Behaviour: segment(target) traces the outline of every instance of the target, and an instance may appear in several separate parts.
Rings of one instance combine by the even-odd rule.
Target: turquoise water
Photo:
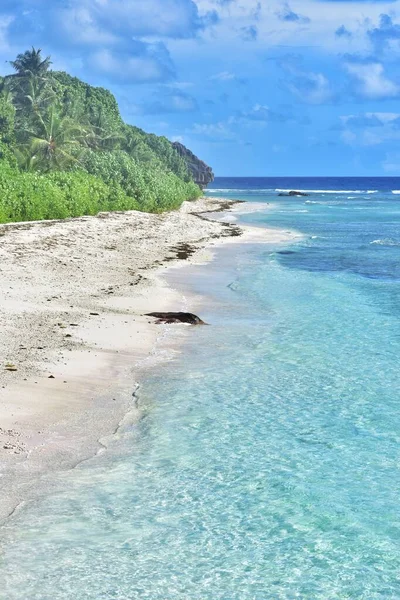
[[[400,354],[400,198],[385,189],[373,194],[314,193],[309,198],[279,198],[268,183],[258,189],[247,180],[241,189],[229,182],[215,182],[216,194],[276,204],[242,218],[247,222],[301,230],[306,237],[292,246],[234,246],[220,251],[216,264],[185,271],[187,285],[210,297],[202,315],[212,326],[191,329],[184,354],[145,381],[139,396],[143,419],[111,446],[110,450],[58,478],[55,491],[20,511],[1,529],[0,597],[9,600],[151,600],[400,599],[400,374],[397,361]],[[343,190],[370,191],[378,187],[347,187]]]

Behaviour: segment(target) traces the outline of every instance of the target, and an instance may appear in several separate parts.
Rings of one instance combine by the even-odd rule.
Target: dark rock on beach
[[[197,316],[191,313],[179,312],[154,312],[148,313],[145,316],[153,317],[157,319],[157,323],[165,323],[169,324],[174,323],[185,323],[193,325],[204,325],[205,323]]]

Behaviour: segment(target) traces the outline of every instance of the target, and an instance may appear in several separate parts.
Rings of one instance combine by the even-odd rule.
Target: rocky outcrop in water
[[[173,146],[177,151],[185,160],[195,183],[202,188],[206,187],[210,182],[214,181],[214,173],[210,167],[196,156],[187,148],[179,142],[174,142]]]
[[[295,196],[302,196],[306,197],[310,195],[307,193],[293,190],[286,193],[279,193],[278,196],[287,196],[291,197]]]

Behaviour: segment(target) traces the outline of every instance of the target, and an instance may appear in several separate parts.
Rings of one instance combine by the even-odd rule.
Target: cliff
[[[178,153],[183,157],[187,165],[191,175],[195,183],[202,188],[206,187],[210,182],[214,181],[214,173],[210,167],[196,156],[187,148],[182,144],[174,141],[173,146]]]

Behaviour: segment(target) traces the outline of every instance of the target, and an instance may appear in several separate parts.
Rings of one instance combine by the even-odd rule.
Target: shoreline
[[[0,406],[0,523],[26,500],[33,498],[39,479],[52,472],[70,469],[99,452],[127,418],[135,420],[139,413],[135,407],[135,389],[146,370],[172,357],[189,331],[186,325],[160,326],[142,313],[153,311],[183,310],[192,312],[190,296],[169,286],[163,275],[168,270],[182,265],[207,263],[213,259],[213,247],[228,243],[282,243],[298,239],[296,232],[237,225],[234,215],[245,208],[236,202],[220,198],[203,198],[195,202],[184,203],[179,211],[157,215],[135,212],[109,213],[60,221],[8,224],[0,227],[1,278],[3,295],[2,315],[5,325],[0,334],[2,351]],[[227,219],[226,210],[232,211]]]

